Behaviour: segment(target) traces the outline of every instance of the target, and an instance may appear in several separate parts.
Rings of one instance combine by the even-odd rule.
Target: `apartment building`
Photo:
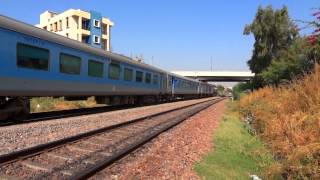
[[[99,12],[92,11],[88,12],[77,9],[70,9],[60,14],[48,11],[45,12],[40,15],[40,24],[36,25],[38,27],[58,34],[81,42],[86,43],[95,47],[103,49],[110,52],[111,42],[111,27],[115,24],[107,18],[102,16]]]

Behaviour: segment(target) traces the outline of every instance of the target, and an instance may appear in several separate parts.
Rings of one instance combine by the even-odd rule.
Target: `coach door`
[[[168,94],[172,94],[172,80],[173,80],[172,76],[168,75],[167,86],[167,90]]]
[[[166,93],[167,87],[167,78],[164,74],[160,74],[160,83],[161,93],[164,94]]]

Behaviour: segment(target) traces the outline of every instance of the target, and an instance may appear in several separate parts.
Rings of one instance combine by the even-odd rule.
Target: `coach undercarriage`
[[[114,106],[119,105],[138,105],[151,104],[165,102],[169,102],[177,100],[185,100],[190,99],[199,98],[199,96],[195,94],[184,95],[158,94],[160,95],[156,95],[122,96],[124,95],[118,96],[95,96],[96,103],[99,104]],[[8,119],[17,121],[22,120],[27,118],[30,113],[30,97],[4,97],[0,96],[0,120],[6,120]],[[79,97],[75,96],[73,97],[64,97],[65,100],[70,101],[82,100],[86,100],[89,96],[85,96]]]
[[[30,111],[30,103],[29,98],[25,97],[0,97],[0,108],[1,106],[0,113],[0,120],[4,120],[10,118],[11,118],[14,120],[19,120],[24,119],[29,115]]]

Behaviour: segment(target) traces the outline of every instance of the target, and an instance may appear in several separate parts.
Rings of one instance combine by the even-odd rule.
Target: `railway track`
[[[104,106],[100,107],[84,108],[68,110],[56,111],[47,112],[35,113],[31,113],[26,119],[18,121],[10,120],[0,121],[0,127],[21,124],[31,123],[33,122],[46,121],[54,119],[61,119],[69,117],[73,117],[92,114],[103,113],[111,111],[126,109],[137,107],[137,105],[123,105],[119,106]]]
[[[0,156],[0,179],[65,179],[85,179],[91,176],[110,165],[114,162],[131,152],[165,131],[180,123],[184,120],[193,115],[222,100],[223,99],[215,99],[162,112],[132,120],[124,123],[106,127],[67,138],[40,145],[8,154]]]
[[[9,119],[8,120],[0,121],[0,127],[16,125],[20,124],[24,124],[36,122],[53,120],[79,116],[86,115],[101,113],[102,113],[119,110],[134,108],[141,106],[142,105],[119,105],[117,106],[106,106],[98,107],[84,108],[67,110],[55,111],[46,112],[34,113],[29,114],[29,115],[26,119],[18,121]],[[147,105],[143,105],[143,106],[156,105],[154,104],[148,104]],[[158,103],[156,104],[161,104],[166,102],[161,102],[163,103]]]

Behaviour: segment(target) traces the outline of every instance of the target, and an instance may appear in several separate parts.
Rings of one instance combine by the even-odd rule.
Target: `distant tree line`
[[[248,93],[249,93],[252,88],[252,83],[248,82],[249,83],[239,83],[235,85],[232,89],[232,95],[234,99],[234,100],[238,100],[244,95]]]

